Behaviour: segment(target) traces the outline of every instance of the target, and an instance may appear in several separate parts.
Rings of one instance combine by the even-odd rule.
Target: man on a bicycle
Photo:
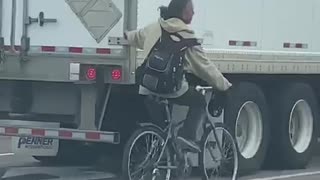
[[[161,35],[161,27],[165,30],[171,33],[175,33],[177,32],[184,38],[195,38],[194,31],[187,25],[191,23],[194,13],[194,9],[192,0],[171,0],[171,1],[168,7],[161,7],[161,18],[156,22],[138,30],[127,32],[125,33],[125,37],[128,41],[130,45],[135,46],[143,50],[144,56],[145,58],[148,54]],[[179,143],[183,145],[190,150],[194,152],[200,152],[200,147],[196,144],[197,138],[197,130],[200,128],[206,114],[206,102],[204,96],[202,95],[193,88],[189,88],[189,84],[184,77],[181,89],[175,93],[156,95],[166,98],[170,98],[171,101],[176,104],[188,106],[189,110],[186,120],[183,127],[179,133],[178,139]],[[191,73],[205,81],[219,91],[227,91],[232,85],[206,56],[201,46],[194,46],[186,50],[184,68],[186,72]],[[139,93],[144,95],[155,94],[140,85]]]

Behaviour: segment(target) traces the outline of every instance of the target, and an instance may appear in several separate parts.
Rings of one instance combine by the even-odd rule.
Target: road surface
[[[110,172],[99,170],[97,168],[90,166],[44,166],[42,165],[31,157],[20,155],[16,155],[11,152],[11,141],[9,137],[0,137],[0,176],[4,180],[75,180],[73,179],[82,180],[116,180],[120,179]],[[253,175],[239,178],[242,180],[302,180],[300,179],[309,180],[320,180],[320,157],[316,156],[313,159],[310,165],[307,169],[302,170],[288,171],[269,171],[265,170]],[[199,178],[192,178],[189,180],[196,180]]]

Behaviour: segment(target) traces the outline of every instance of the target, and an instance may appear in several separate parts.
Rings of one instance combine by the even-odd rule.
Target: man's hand
[[[215,91],[214,96],[214,98],[212,102],[211,103],[210,107],[211,107],[213,111],[212,112],[213,117],[218,117],[222,114],[222,110],[224,109],[226,105],[227,95],[229,91],[229,90],[225,91]]]

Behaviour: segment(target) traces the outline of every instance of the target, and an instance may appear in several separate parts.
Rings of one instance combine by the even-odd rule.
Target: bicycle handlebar
[[[207,90],[213,90],[213,87],[209,86],[201,86],[199,85],[194,88],[198,91]]]
[[[199,92],[203,95],[205,95],[206,94],[208,90],[213,90],[213,87],[209,86],[201,86],[199,85],[195,87],[195,90]]]

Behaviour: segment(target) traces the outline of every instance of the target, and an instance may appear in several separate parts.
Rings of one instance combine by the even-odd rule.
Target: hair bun
[[[160,17],[164,19],[168,19],[168,7],[166,6],[161,6],[159,7],[160,13]]]

